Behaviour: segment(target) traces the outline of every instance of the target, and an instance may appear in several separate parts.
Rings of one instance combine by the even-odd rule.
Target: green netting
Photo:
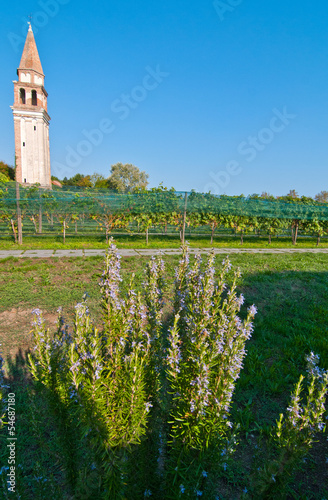
[[[35,187],[29,188],[20,186],[20,203],[22,214],[30,217],[42,210],[43,215],[72,216],[80,217],[80,215],[94,217],[112,214],[149,216],[153,215],[182,214],[186,208],[186,214],[212,215],[250,217],[309,220],[316,220],[323,221],[328,220],[328,204],[317,203],[312,200],[293,200],[259,199],[240,197],[218,196],[209,194],[177,192],[172,190],[156,190],[139,193],[118,193],[105,190],[94,190],[86,188],[67,187],[50,190],[39,189]],[[0,184],[0,217],[13,217],[17,209],[17,205],[15,183]]]

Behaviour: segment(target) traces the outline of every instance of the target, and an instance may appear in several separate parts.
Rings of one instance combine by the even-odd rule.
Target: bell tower
[[[43,187],[51,188],[50,154],[49,143],[49,127],[50,117],[47,112],[47,99],[48,95],[44,87],[44,75],[32,29],[30,22],[23,52],[19,67],[17,71],[18,81],[14,81],[14,104],[11,108],[14,116],[16,169],[16,179],[19,183],[29,185],[38,183]]]

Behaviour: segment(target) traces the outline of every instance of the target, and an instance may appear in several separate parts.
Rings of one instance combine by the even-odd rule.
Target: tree
[[[4,183],[9,182],[9,178],[3,173],[0,170],[0,183]]]
[[[147,178],[148,180],[149,175],[144,172],[146,171],[141,171],[135,166],[131,164],[126,164],[118,163],[111,166],[111,174],[108,180],[108,188],[122,192],[133,192],[137,188],[146,188],[148,184]]]
[[[317,202],[326,203],[328,202],[328,191],[321,191],[321,192],[316,195],[315,194],[315,199]]]
[[[2,161],[0,161],[0,173],[7,177],[9,181],[10,180],[15,180],[15,168],[8,165]]]
[[[286,197],[293,198],[299,198],[299,196],[297,192],[296,193],[295,189],[291,189],[293,190],[290,190],[288,194],[287,193]]]
[[[271,194],[265,191],[264,190],[261,194],[260,198],[272,200],[275,200],[275,197]]]
[[[92,187],[97,188],[107,188],[108,186],[108,181],[103,175],[96,172],[95,173],[91,175],[90,179],[92,184]]]
[[[92,187],[92,184],[90,175],[84,176],[83,174],[77,173],[77,174],[69,179],[65,177],[62,182],[63,185],[71,186],[88,187]]]

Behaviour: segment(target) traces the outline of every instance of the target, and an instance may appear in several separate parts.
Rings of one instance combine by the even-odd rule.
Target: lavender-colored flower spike
[[[253,305],[249,307],[248,310],[248,311],[253,318],[257,313],[257,309],[255,305]]]

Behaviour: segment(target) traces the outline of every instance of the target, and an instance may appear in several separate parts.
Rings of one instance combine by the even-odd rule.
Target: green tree
[[[71,186],[88,187],[92,187],[91,175],[84,176],[83,174],[77,173],[77,174],[69,179],[65,177],[62,182],[63,185]]]
[[[108,181],[103,175],[96,172],[95,173],[91,175],[90,179],[92,184],[92,187],[97,188],[107,188],[108,186]]]
[[[10,180],[15,180],[15,171],[14,167],[10,166],[2,161],[0,161],[0,173],[7,177],[9,181]]]
[[[108,180],[108,188],[122,192],[132,192],[138,188],[146,188],[148,184],[147,178],[148,180],[149,175],[144,172],[146,171],[141,171],[135,166],[131,164],[126,164],[118,163],[111,166],[111,174]]]
[[[3,173],[0,170],[0,183],[4,183],[9,182],[9,178]]]

